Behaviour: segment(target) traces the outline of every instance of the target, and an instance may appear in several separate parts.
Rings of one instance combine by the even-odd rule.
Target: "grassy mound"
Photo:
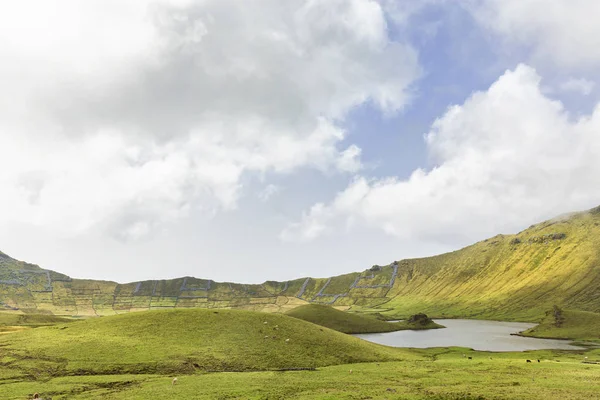
[[[540,324],[522,333],[523,335],[528,336],[544,338],[569,339],[575,339],[600,341],[600,314],[591,312],[568,310],[559,310],[558,313],[554,311],[548,312],[546,316]]]
[[[66,323],[74,320],[68,318],[55,316],[56,315],[38,314],[26,314],[10,313],[0,312],[0,326],[32,326],[30,327],[53,325],[61,323]]]
[[[341,332],[350,334],[387,332],[412,329],[426,329],[439,328],[443,327],[430,320],[425,321],[417,318],[413,321],[405,321],[392,323],[380,320],[370,315],[359,314],[344,312],[328,306],[312,304],[296,307],[285,314],[303,320]]]
[[[260,313],[251,311],[190,309],[151,311],[91,319],[73,323],[29,330],[0,337],[0,346],[16,360],[25,363],[33,356],[45,361],[36,365],[40,374],[46,372],[53,376],[69,374],[160,373],[204,371],[242,371],[307,368],[348,363],[397,360],[411,353],[407,351],[380,346],[294,318],[279,314]]]
[[[41,314],[24,314],[0,312],[0,334],[15,332],[36,327],[67,323],[73,321],[72,319],[51,315]]]

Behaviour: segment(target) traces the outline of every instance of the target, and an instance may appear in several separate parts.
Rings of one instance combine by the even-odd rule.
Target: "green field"
[[[234,371],[271,370],[291,368],[310,368],[355,362],[387,361],[402,359],[407,353],[398,349],[391,350],[362,340],[285,315],[236,310],[216,310],[193,309],[150,311],[98,318],[29,330],[0,337],[0,354],[9,353],[14,360],[13,367],[29,369],[29,359],[42,358],[47,369],[35,372],[42,375],[67,374],[160,373],[189,373],[197,371]]]
[[[403,330],[414,330],[442,328],[442,326],[431,321],[424,323],[404,321],[396,322],[388,322],[378,319],[374,316],[367,314],[357,314],[344,312],[328,306],[310,304],[297,307],[285,313],[286,315],[303,320],[341,332],[351,334],[389,332]]]
[[[517,353],[478,352],[463,348],[401,349],[376,345],[287,315],[231,310],[211,310],[194,309],[152,311],[91,319],[36,328],[0,336],[0,391],[2,399],[27,399],[37,392],[44,398],[61,399],[355,399],[546,399],[550,398],[575,399],[593,398],[600,390],[600,363],[600,350],[574,351],[537,351]]]
[[[62,399],[111,399],[115,400],[180,399],[353,399],[552,399],[560,398],[566,400],[596,399],[600,388],[598,377],[599,368],[564,358],[560,362],[548,361],[527,365],[522,355],[512,355],[497,359],[488,360],[487,354],[475,353],[485,359],[480,361],[467,362],[457,354],[449,354],[435,361],[425,359],[414,361],[344,365],[320,368],[316,371],[225,373],[199,374],[180,376],[176,385],[171,384],[172,376],[149,375],[73,376],[56,378],[42,382],[3,383],[0,387],[4,399],[29,399],[36,390],[43,396],[52,396],[53,400]]]

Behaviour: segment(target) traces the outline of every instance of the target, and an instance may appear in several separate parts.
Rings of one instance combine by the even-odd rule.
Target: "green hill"
[[[587,212],[574,214],[535,225],[516,235],[500,235],[455,252],[427,258],[402,261],[397,277],[398,283],[388,294],[390,301],[384,305],[399,316],[422,311],[434,316],[539,320],[556,304],[562,307],[596,312],[600,311],[600,208]]]
[[[600,341],[600,314],[590,312],[571,310],[561,310],[556,308],[552,311],[547,312],[546,316],[539,325],[528,330],[522,333],[524,335],[544,338],[565,339],[576,339],[590,341]]]
[[[285,313],[289,316],[300,319],[341,332],[350,334],[369,333],[377,333],[413,329],[411,330],[441,328],[442,326],[431,321],[425,324],[417,322],[388,322],[380,320],[370,315],[352,313],[341,311],[329,306],[310,304],[292,309]]]
[[[261,284],[239,284],[188,277],[169,280],[144,281],[121,284],[114,282],[72,279],[67,276],[16,260],[0,252],[0,308],[27,313],[48,313],[66,315],[109,315],[134,311],[173,308],[234,308],[259,311],[284,312],[304,304],[322,304],[364,313],[379,312],[391,318],[402,319],[420,312],[436,317],[456,317],[535,321],[542,320],[545,312],[555,304],[567,309],[600,312],[600,207],[589,211],[573,214],[535,225],[515,235],[499,235],[457,251],[432,257],[396,261],[384,266],[374,266],[364,271],[327,278],[302,278],[285,282],[268,281]]]
[[[360,362],[398,360],[411,354],[407,351],[384,347],[294,318],[281,314],[234,310],[217,310],[196,309],[152,311],[89,319],[56,326],[38,328],[0,336],[0,345],[5,360],[13,360],[16,368],[36,368],[39,374],[62,375],[76,374],[155,373],[206,371],[244,371],[306,368]],[[34,367],[29,364],[32,359],[37,359]]]

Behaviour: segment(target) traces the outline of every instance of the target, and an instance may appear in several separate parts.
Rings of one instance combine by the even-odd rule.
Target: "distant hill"
[[[499,235],[457,251],[432,257],[396,261],[386,266],[374,266],[364,271],[327,278],[302,278],[285,282],[268,281],[261,284],[247,285],[187,277],[170,280],[155,280],[119,284],[114,282],[72,279],[65,275],[16,260],[0,252],[0,307],[17,312],[51,313],[65,315],[103,315],[161,308],[236,308],[265,311],[285,311],[307,303],[332,305],[339,308],[367,312],[381,312],[389,316],[402,318],[422,311],[433,317],[491,318],[513,320],[541,320],[547,310],[556,305],[567,309],[600,312],[600,207],[589,211],[571,214],[535,225],[515,235]]]

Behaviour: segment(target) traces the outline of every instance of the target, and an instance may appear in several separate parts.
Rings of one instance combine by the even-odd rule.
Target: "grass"
[[[552,312],[548,312],[546,316],[540,324],[522,333],[525,336],[544,338],[565,339],[595,341],[600,342],[600,314],[590,312],[571,310],[563,310],[562,315],[564,319],[560,326],[556,325],[555,317]]]
[[[401,261],[396,285],[387,295],[390,299],[382,307],[387,314],[399,318],[421,311],[435,318],[475,318],[539,322],[544,316],[546,311],[556,304],[563,308],[600,312],[600,271],[597,267],[600,260],[600,213],[585,212],[535,225],[515,235],[499,235],[455,252],[427,258]]]
[[[42,326],[49,326],[61,323],[67,323],[73,321],[73,319],[44,314],[24,314],[5,312],[0,312],[0,334],[19,331]]]
[[[171,385],[172,375],[127,375],[65,376],[43,381],[0,381],[1,398],[8,400],[30,398],[35,391],[43,397],[51,397],[55,400],[69,399],[144,400],[156,398],[171,399],[272,399],[427,399],[431,400],[506,399],[541,399],[560,398],[566,400],[595,399],[600,389],[600,366],[583,364],[579,360],[580,355],[549,352],[511,353],[495,354],[469,351],[472,361],[462,357],[463,349],[449,349],[432,349],[415,353],[420,357],[403,361],[330,366],[311,371],[280,372],[202,373],[180,376],[176,385]],[[536,360],[539,356],[541,363],[525,363],[526,358]]]
[[[194,309],[150,311],[91,319],[45,327],[0,336],[0,398],[9,400],[31,398],[36,391],[44,398],[63,399],[201,399],[478,399],[543,399],[559,397],[563,400],[593,398],[600,389],[600,365],[582,363],[585,356],[590,361],[600,361],[600,350],[568,351],[543,350],[518,353],[479,352],[462,348],[400,349],[376,345],[314,324],[284,315],[234,310],[213,310]],[[311,370],[277,371],[304,367]],[[176,385],[171,384],[173,376],[179,377]]]
[[[73,319],[53,315],[41,314],[20,314],[16,313],[0,312],[0,326],[28,326],[32,327],[52,325],[60,323],[67,323],[73,321]]]
[[[286,315],[303,320],[341,332],[351,334],[388,332],[412,329],[414,330],[442,328],[442,326],[437,324],[432,321],[426,324],[415,323],[411,323],[407,321],[395,322],[386,322],[366,314],[358,314],[341,311],[329,306],[310,304],[295,308],[287,312]]]
[[[97,318],[49,327],[33,329],[0,337],[1,353],[8,352],[16,367],[27,369],[31,358],[44,359],[44,365],[38,364],[33,374],[48,376],[70,374],[163,373],[190,373],[196,371],[240,371],[309,368],[357,362],[398,360],[410,356],[406,351],[384,347],[285,315],[236,310],[217,310],[191,309],[151,311]]]

